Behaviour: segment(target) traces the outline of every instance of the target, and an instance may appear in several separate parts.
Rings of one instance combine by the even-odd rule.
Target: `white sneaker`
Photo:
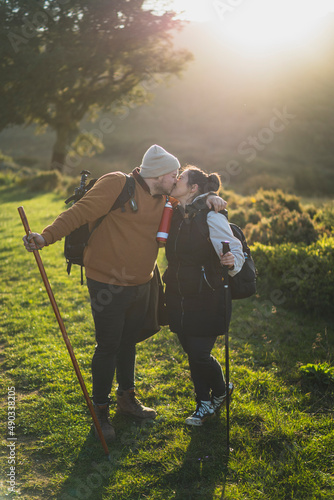
[[[189,417],[184,421],[188,425],[201,426],[205,420],[206,420],[216,415],[215,414],[211,401],[201,401],[197,405],[196,411]]]
[[[227,396],[226,391],[225,394],[219,397],[215,397],[215,395],[212,399],[212,405],[215,412],[219,411],[224,404],[225,404]],[[233,392],[234,388],[234,387],[233,383],[230,382],[229,385],[229,394],[230,398]]]

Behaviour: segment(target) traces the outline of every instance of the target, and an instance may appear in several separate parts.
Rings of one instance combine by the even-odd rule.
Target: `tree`
[[[57,134],[52,154],[51,168],[63,169],[70,146],[80,133],[80,121],[85,117],[93,118],[97,111],[115,111],[125,105],[140,105],[150,97],[145,87],[154,78],[179,74],[192,55],[184,50],[175,50],[172,43],[172,31],[182,28],[182,23],[175,19],[175,13],[169,11],[162,14],[146,9],[143,0],[0,0],[0,109],[0,130],[12,125],[37,124],[42,127],[50,126]],[[99,142],[99,137],[92,137],[92,141]]]

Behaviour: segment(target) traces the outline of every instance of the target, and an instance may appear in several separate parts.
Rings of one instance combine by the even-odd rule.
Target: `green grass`
[[[7,395],[9,387],[16,387],[16,472],[17,492],[8,497],[27,499],[197,500],[240,499],[296,500],[332,499],[334,495],[333,468],[333,387],[325,372],[333,363],[333,333],[326,318],[315,319],[283,309],[275,309],[261,297],[235,302],[230,332],[230,354],[231,376],[236,388],[231,406],[231,451],[229,461],[226,456],[226,429],[225,412],[202,428],[186,428],[184,420],[194,408],[193,391],[186,359],[174,335],[167,328],[138,346],[136,382],[141,399],[158,410],[157,420],[142,424],[116,415],[112,406],[111,415],[118,436],[110,447],[110,462],[105,458],[101,444],[95,440],[91,431],[91,419],[32,254],[25,252],[21,240],[24,231],[16,208],[23,204],[32,230],[39,231],[64,208],[62,199],[52,194],[41,194],[32,198],[26,191],[1,187],[0,192],[1,205],[0,250],[1,272],[1,338],[0,342],[1,390],[0,420],[3,439],[1,470],[1,499],[8,494],[6,479],[9,472],[7,438]],[[81,286],[78,269],[68,278],[62,252],[62,243],[58,243],[40,252],[89,393],[91,389],[90,363],[94,346],[94,335],[87,290]],[[311,377],[299,367],[308,364],[325,367],[320,377]],[[213,354],[224,364],[224,339],[220,337]],[[159,263],[164,266],[162,253]]]

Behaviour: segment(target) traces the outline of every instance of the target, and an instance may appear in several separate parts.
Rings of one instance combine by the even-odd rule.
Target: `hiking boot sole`
[[[102,428],[102,433],[104,437],[105,440],[110,442],[111,441],[115,440],[116,436],[114,428],[111,426],[110,426],[111,428],[104,431]],[[94,435],[97,440],[100,440],[100,437],[94,424],[92,427],[94,431]]]
[[[155,419],[157,415],[157,413],[149,415],[138,415],[134,413],[130,412],[127,412],[123,410],[116,409],[116,414],[120,415],[129,416],[139,419],[143,420],[146,419]]]
[[[216,416],[214,412],[212,415],[210,415],[206,416],[201,419],[191,418],[193,417],[188,417],[185,421],[186,424],[190,426],[202,426],[204,422],[213,418]]]

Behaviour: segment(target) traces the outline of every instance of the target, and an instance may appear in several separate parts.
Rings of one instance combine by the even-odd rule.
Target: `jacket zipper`
[[[184,304],[184,298],[181,292],[179,277],[179,271],[181,263],[179,262],[177,271],[176,276],[178,286],[178,290],[181,297],[181,327],[183,330],[184,311],[183,302]],[[177,249],[176,249],[178,237],[181,229],[182,223],[183,225],[183,219],[178,229],[178,232],[175,239],[175,244],[174,246],[175,254],[177,257]]]
[[[202,266],[202,275],[205,281],[211,290],[215,291],[215,290],[211,285],[208,280],[206,275],[204,266]]]

